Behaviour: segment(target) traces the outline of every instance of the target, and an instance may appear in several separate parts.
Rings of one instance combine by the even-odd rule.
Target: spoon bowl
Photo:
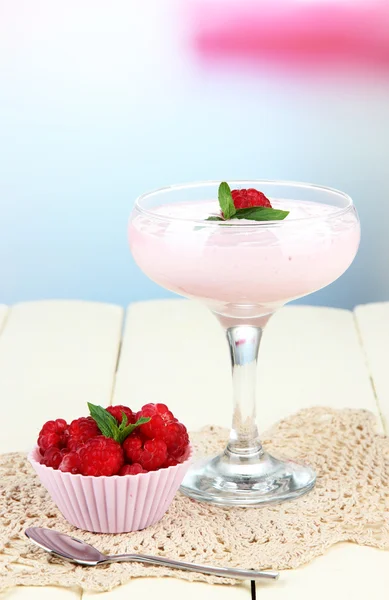
[[[87,566],[95,566],[102,562],[106,561],[107,556],[103,554],[93,546],[78,539],[54,530],[38,527],[30,527],[25,530],[25,535],[34,543],[47,552],[54,554],[74,563]]]

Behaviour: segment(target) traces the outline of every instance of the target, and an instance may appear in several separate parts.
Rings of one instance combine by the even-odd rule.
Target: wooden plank
[[[45,301],[18,304],[11,308],[0,338],[0,399],[2,411],[2,434],[0,438],[0,451],[28,450],[35,441],[40,427],[47,419],[60,417],[71,419],[87,413],[86,401],[106,405],[110,403],[121,335],[122,309],[118,306],[76,301]]]
[[[69,589],[51,586],[47,586],[45,587],[16,587],[0,594],[0,600],[81,600],[82,596],[81,590],[74,588],[67,588]]]
[[[148,599],[157,598],[160,600],[199,600],[199,598],[206,600],[250,600],[250,591],[248,583],[239,584],[235,586],[213,585],[198,582],[192,583],[177,579],[169,578],[138,578],[109,592],[103,593],[92,593],[84,592],[83,600],[126,600],[139,597]],[[259,596],[259,585],[258,592],[257,596]]]
[[[8,312],[8,307],[5,305],[1,305],[0,303],[0,335],[5,325]]]
[[[379,416],[371,383],[366,369],[364,355],[360,345],[353,315],[350,311],[325,307],[291,306],[283,309],[270,321],[264,335],[260,367],[263,373],[263,381],[259,370],[260,387],[259,394],[259,415],[265,409],[265,426],[297,410],[316,405],[344,408],[367,409]],[[277,373],[274,365],[278,365]]]
[[[364,600],[368,598],[375,600],[384,600],[389,582],[388,553],[371,548],[342,543],[330,548],[325,555],[316,559],[304,568],[283,572],[282,576],[275,586],[267,586],[260,596],[261,600],[285,600],[285,596],[290,600],[327,600],[331,598],[338,600]]]
[[[380,411],[384,425],[387,434],[389,431],[389,372],[388,368],[389,346],[389,302],[377,303],[358,306],[355,310],[355,317],[361,340],[365,354],[368,367],[376,394],[378,407]]]
[[[231,386],[229,356],[223,332],[217,321],[205,307],[191,302],[178,300],[166,300],[129,305],[116,383],[115,402],[139,406],[146,402],[165,402],[192,428],[197,428],[209,422],[229,426],[231,417]],[[367,408],[378,414],[374,396],[351,312],[337,309],[301,306],[285,307],[271,319],[265,331],[260,352],[258,373],[259,397],[258,409],[260,429],[264,429],[280,418],[299,409],[315,405],[339,407]]]

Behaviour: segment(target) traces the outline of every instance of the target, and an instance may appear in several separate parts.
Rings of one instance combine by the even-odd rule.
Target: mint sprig
[[[218,192],[218,198],[221,211],[221,215],[212,215],[205,220],[210,221],[226,221],[232,218],[252,220],[255,221],[270,221],[283,220],[289,215],[289,211],[260,206],[240,209],[236,209],[233,200],[230,187],[227,182],[222,182],[219,187]]]
[[[219,185],[218,194],[218,198],[223,217],[226,220],[228,220],[234,216],[237,212],[232,197],[231,190],[227,182],[223,182]]]
[[[90,416],[93,418],[102,434],[106,437],[112,438],[120,444],[139,426],[150,421],[150,417],[142,417],[133,424],[128,424],[128,418],[122,410],[122,422],[119,424],[117,420],[107,410],[100,406],[88,402],[88,407],[90,412]]]

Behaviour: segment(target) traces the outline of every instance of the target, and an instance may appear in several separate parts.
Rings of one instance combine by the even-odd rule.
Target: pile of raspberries
[[[120,443],[113,438],[103,434],[92,416],[75,419],[69,424],[63,419],[52,420],[45,423],[41,430],[37,441],[41,457],[41,464],[65,472],[90,476],[134,475],[177,465],[186,459],[189,445],[189,439],[186,427],[177,420],[165,404],[156,404],[148,403],[138,412],[133,412],[129,407],[121,405],[110,406],[105,409],[99,408],[113,416],[119,428],[125,415],[129,424],[134,424],[141,419],[141,423]]]

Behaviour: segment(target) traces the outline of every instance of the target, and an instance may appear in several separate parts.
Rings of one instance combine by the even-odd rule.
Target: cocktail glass
[[[349,196],[337,190],[309,184],[277,181],[229,181],[231,188],[254,188],[260,190],[271,200],[274,207],[290,210],[285,220],[260,222],[239,220],[222,222],[205,220],[208,215],[218,211],[217,196],[219,182],[203,182],[167,187],[142,195],[137,199],[130,219],[129,232],[130,245],[135,261],[150,278],[162,286],[183,296],[205,302],[225,330],[231,357],[233,393],[233,414],[231,433],[224,452],[218,456],[201,460],[192,467],[181,486],[182,493],[198,500],[223,505],[249,506],[295,498],[309,491],[315,484],[315,474],[311,467],[273,458],[261,446],[256,421],[256,371],[259,346],[264,327],[271,316],[287,302],[313,292],[333,282],[350,266],[356,254],[361,236],[357,212]]]

